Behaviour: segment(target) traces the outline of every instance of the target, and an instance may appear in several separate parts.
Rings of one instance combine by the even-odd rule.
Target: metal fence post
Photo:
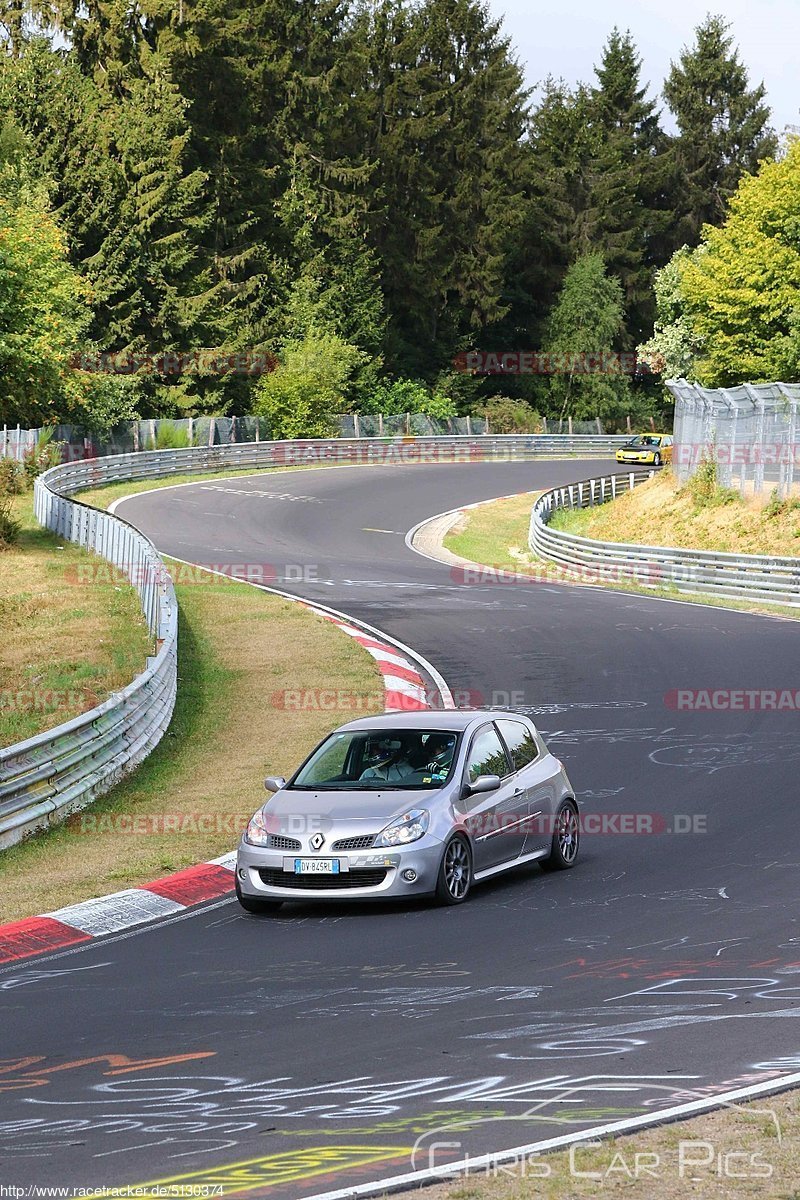
[[[765,415],[765,400],[762,394],[749,384],[745,384],[744,387],[756,406],[757,419],[755,441],[755,447],[756,455],[753,476],[753,484],[754,494],[759,494],[763,491],[764,483],[764,437]]]
[[[720,451],[721,443],[719,438],[716,443],[717,459],[717,477],[723,486],[730,487],[732,483],[733,458],[737,441],[737,431],[738,407],[727,389],[721,389],[721,393],[732,414],[727,460],[724,464],[720,463]],[[724,466],[721,472],[719,469],[720,465]]]
[[[790,407],[791,414],[789,432],[788,458],[786,470],[786,493],[787,497],[791,496],[793,486],[796,448],[797,426],[797,414],[798,404],[796,400],[790,400]]]

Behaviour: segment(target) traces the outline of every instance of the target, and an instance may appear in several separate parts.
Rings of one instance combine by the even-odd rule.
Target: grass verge
[[[262,780],[266,774],[289,774],[314,743],[342,721],[342,714],[314,704],[316,690],[328,683],[371,701],[361,712],[379,711],[383,694],[382,678],[369,654],[333,625],[299,605],[242,584],[198,573],[197,582],[179,585],[179,692],[174,718],[162,742],[133,775],[83,813],[76,814],[64,824],[0,854],[0,921],[7,921],[141,883],[234,849],[240,829],[264,799]],[[301,705],[285,692],[306,694]],[[172,830],[163,833],[164,817],[171,818]]]
[[[717,487],[706,496],[689,486],[682,488],[672,473],[665,470],[647,482],[607,504],[588,509],[558,512],[553,519],[553,527],[598,540],[763,555],[796,556],[800,554],[800,500],[778,501],[775,497],[742,499],[737,493]]]
[[[721,1198],[770,1197],[797,1200],[800,1175],[800,1092],[789,1092],[688,1120],[608,1140],[593,1146],[582,1146],[537,1158],[533,1167],[527,1162],[496,1169],[496,1176],[477,1175],[452,1183],[424,1189],[426,1200],[572,1200],[581,1196],[624,1196],[629,1200],[681,1200],[688,1195],[694,1200],[717,1200]]]
[[[445,537],[444,546],[453,553],[477,563],[503,570],[518,570],[535,561],[528,548],[528,531],[532,506],[539,492],[531,492],[516,496],[491,501],[466,511],[463,518]]]
[[[529,572],[537,581],[562,582],[581,582],[567,576],[558,566],[539,559],[528,548],[528,533],[531,507],[538,493],[530,493],[525,496],[487,502],[465,512],[462,520],[444,538],[443,547],[479,565],[525,574]],[[740,600],[682,592],[673,587],[644,587],[632,582],[616,581],[608,585],[611,589],[651,597],[657,597],[788,619],[800,619],[800,610],[765,602]],[[577,510],[561,510],[554,515],[552,526],[574,534],[606,540],[637,541],[631,534],[614,538],[605,526],[602,534],[592,522],[600,518],[613,523],[613,509],[652,486],[648,483],[642,485],[632,494],[593,509]]]
[[[111,587],[80,586],[81,568],[96,557],[40,528],[33,515],[30,492],[13,498],[12,511],[21,528],[17,544],[0,552],[0,746],[8,746],[62,723],[99,704],[109,693],[124,687],[144,668],[146,656],[154,650],[134,588],[122,584]]]

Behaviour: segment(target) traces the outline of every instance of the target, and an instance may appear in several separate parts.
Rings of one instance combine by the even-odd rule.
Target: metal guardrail
[[[392,464],[461,461],[507,461],[556,455],[609,456],[630,439],[625,435],[536,435],[499,435],[347,439],[343,438],[241,443],[209,447],[147,451],[74,461],[59,468],[59,489],[62,495],[112,482],[232,469],[260,468],[273,466],[314,465],[318,463]]]
[[[46,433],[63,446],[64,455],[62,461],[135,452],[162,447],[205,447],[270,440],[269,423],[265,417],[247,416],[243,417],[209,417],[137,421],[118,424],[104,440],[90,435],[80,426],[63,425],[34,429],[0,427],[0,458],[7,455],[22,462],[26,452],[35,449],[41,436]],[[407,437],[428,437],[481,436],[492,432],[487,419],[469,416],[439,419],[416,413],[395,415],[349,414],[336,416],[337,427],[330,430],[329,436],[344,439]],[[580,422],[553,421],[549,430],[547,418],[543,418],[542,434],[604,436],[599,420]],[[166,440],[158,442],[166,434]]]
[[[750,555],[598,541],[551,528],[549,523],[555,510],[569,508],[585,508],[611,500],[651,478],[656,472],[648,471],[590,479],[543,493],[533,505],[528,544],[536,554],[563,567],[568,578],[587,581],[626,582],[655,587],[673,587],[679,591],[772,602],[784,605],[800,606],[800,558]]]
[[[71,468],[58,467],[37,478],[34,497],[35,512],[39,522],[63,538],[96,552],[126,575],[137,590],[148,626],[155,640],[156,654],[148,659],[146,670],[122,691],[112,694],[102,704],[62,725],[0,751],[0,850],[86,806],[131,771],[158,744],[171,719],[177,688],[177,604],[170,576],[150,541],[123,520],[68,499],[60,494],[61,474]]]
[[[150,451],[74,461],[52,469],[36,479],[34,502],[37,520],[58,535],[100,555],[121,570],[137,590],[149,628],[158,646],[146,669],[128,687],[74,720],[0,751],[0,850],[91,802],[129,772],[158,744],[170,721],[177,687],[177,604],[170,576],[151,542],[123,520],[69,498],[77,492],[109,483],[224,470],[341,462],[373,464],[527,459],[552,454],[608,455],[627,439],[623,436],[585,435],[483,435],[445,437],[307,440],[232,444],[198,448]]]

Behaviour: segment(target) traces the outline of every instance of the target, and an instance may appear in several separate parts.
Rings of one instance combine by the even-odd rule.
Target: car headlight
[[[263,847],[267,847],[270,833],[266,823],[266,819],[263,810],[259,810],[254,815],[249,822],[244,833],[244,840],[251,845]]]
[[[427,810],[417,809],[411,809],[390,823],[375,839],[374,846],[379,847],[390,847],[406,845],[420,839],[427,831],[430,819],[430,815]]]

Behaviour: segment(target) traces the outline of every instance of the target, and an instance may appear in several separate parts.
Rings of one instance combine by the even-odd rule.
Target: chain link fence
[[[800,384],[743,384],[733,388],[707,389],[682,379],[666,383],[675,400],[673,468],[680,482],[686,482],[704,462],[715,462],[719,483],[735,489],[745,496],[776,490],[779,497],[786,498],[800,491],[800,455],[799,434]]]
[[[262,417],[246,416],[242,417],[209,417],[143,420],[121,424],[103,438],[72,425],[57,425],[47,430],[0,426],[0,457],[7,456],[21,462],[28,451],[33,451],[45,432],[63,447],[63,460],[73,461],[96,457],[152,450],[196,448],[268,441],[272,436],[269,420]],[[346,438],[481,436],[497,433],[485,418],[470,416],[437,419],[417,412],[394,415],[348,414],[332,417],[332,436]],[[581,421],[569,419],[564,421],[542,418],[540,433],[549,434],[604,436],[604,427],[599,419]]]
[[[22,462],[26,453],[34,449],[45,432],[63,447],[63,458],[68,461],[125,453],[163,449],[200,448],[271,440],[269,419],[253,416],[240,417],[209,417],[143,420],[121,424],[103,438],[89,434],[80,427],[65,425],[50,427],[46,430],[0,427],[0,457],[7,456]],[[422,414],[376,415],[344,414],[332,418],[332,436],[347,438],[363,438],[415,436],[464,436],[481,435],[489,431],[485,419],[470,417],[436,419]]]

